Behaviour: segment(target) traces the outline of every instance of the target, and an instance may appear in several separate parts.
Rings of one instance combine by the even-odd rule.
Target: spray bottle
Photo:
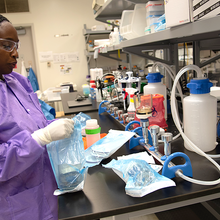
[[[129,106],[127,110],[128,116],[128,118],[133,118],[133,121],[135,117],[135,113],[136,109],[134,104],[134,100],[133,98],[136,91],[137,93],[137,89],[131,88],[125,88],[125,90],[129,95],[129,99],[130,97],[129,102]]]

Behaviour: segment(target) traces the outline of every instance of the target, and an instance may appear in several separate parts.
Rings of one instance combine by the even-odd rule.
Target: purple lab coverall
[[[47,121],[41,110],[37,96],[33,91],[30,83],[28,79],[17,73],[13,72],[10,74],[4,75],[5,81],[0,81],[0,220],[58,220],[58,210],[57,197],[54,196],[53,193],[57,186],[46,149],[46,146],[41,147],[31,136],[33,132],[48,125],[52,121]]]

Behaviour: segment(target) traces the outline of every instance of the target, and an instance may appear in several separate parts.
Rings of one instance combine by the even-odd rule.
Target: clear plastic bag
[[[108,134],[103,138],[99,140],[91,146],[85,150],[86,160],[86,166],[91,167],[99,164],[102,160],[107,158],[111,156],[113,154],[122,146],[132,137],[136,134],[134,132],[115,130],[110,130]]]
[[[175,182],[159,174],[153,169],[151,167],[146,161],[132,158],[133,159],[121,160],[114,160],[114,159],[109,163],[105,165],[101,165],[106,168],[110,168],[122,179],[126,182],[126,186],[125,188],[126,194],[127,194],[133,197],[142,197],[150,193],[163,188],[174,186],[176,185]]]
[[[73,118],[74,122],[74,130],[70,137],[68,138],[52,142],[47,145],[47,149],[50,160],[57,184],[59,189],[54,192],[54,195],[59,195],[68,192],[72,192],[79,191],[83,189],[84,183],[88,168],[84,168],[85,162],[84,146],[81,133],[82,127],[90,117],[82,113],[80,113]]]

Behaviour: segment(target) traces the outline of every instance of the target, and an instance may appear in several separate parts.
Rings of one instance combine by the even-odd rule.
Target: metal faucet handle
[[[151,125],[150,130],[151,134],[153,143],[153,147],[152,150],[158,150],[158,135],[160,131],[160,127],[156,125],[152,126]]]
[[[158,135],[160,131],[160,127],[156,125],[154,125],[150,127],[150,130],[151,134],[156,135]]]
[[[161,138],[164,143],[164,151],[165,157],[168,157],[171,153],[171,145],[170,141],[171,142],[173,138],[173,134],[172,133],[168,133],[168,132],[163,134],[162,133]]]
[[[118,115],[118,119],[121,120],[122,118],[123,110],[117,110],[116,113]]]
[[[172,141],[173,139],[173,134],[168,132],[161,135],[161,137],[162,141],[168,143]]]

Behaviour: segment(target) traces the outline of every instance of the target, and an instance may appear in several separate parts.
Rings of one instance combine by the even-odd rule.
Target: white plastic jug
[[[211,150],[215,149],[216,145],[216,134],[217,130],[216,126],[217,120],[217,99],[210,95],[210,88],[213,84],[207,79],[194,79],[189,83],[188,82],[187,87],[190,88],[190,96],[184,98],[183,103],[183,112],[184,132],[187,137],[198,147],[205,152],[211,151]],[[185,148],[192,151],[185,141],[184,143]]]
[[[164,96],[164,102],[163,100],[165,111],[165,119],[167,119],[167,96],[166,87],[163,83],[162,85],[161,79],[164,77],[158,72],[154,73],[149,73],[146,78],[148,80],[148,84],[144,86],[144,95],[151,94],[160,94]]]
[[[89,119],[91,120],[87,120],[86,123],[85,131],[86,135],[87,148],[94,144],[96,142],[100,139],[100,131],[101,129],[98,124],[96,119]]]

